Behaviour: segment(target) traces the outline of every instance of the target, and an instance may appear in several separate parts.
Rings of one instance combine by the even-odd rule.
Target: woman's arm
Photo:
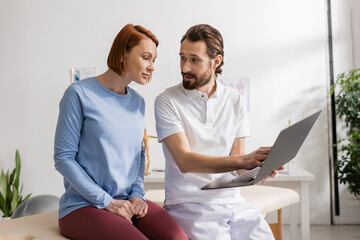
[[[60,172],[68,183],[80,194],[97,208],[105,208],[114,199],[106,192],[97,184],[96,184],[75,159],[78,152],[78,147],[81,136],[81,132],[84,118],[81,100],[83,93],[82,88],[76,84],[72,84],[65,92],[60,104],[60,109],[55,136],[54,157],[56,170]]]
[[[143,181],[144,181],[145,162],[145,153],[144,146],[142,146],[141,154],[141,158],[140,167],[136,180],[133,184],[131,188],[131,192],[129,196],[129,199],[136,197],[138,197],[144,200],[145,200],[145,194]]]

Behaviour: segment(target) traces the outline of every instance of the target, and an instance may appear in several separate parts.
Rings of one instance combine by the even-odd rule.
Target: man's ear
[[[220,54],[218,55],[214,58],[214,71],[222,62],[223,58]]]

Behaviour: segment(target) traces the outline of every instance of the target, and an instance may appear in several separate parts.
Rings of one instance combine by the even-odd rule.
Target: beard
[[[207,71],[199,77],[198,77],[194,74],[190,72],[184,73],[185,72],[181,72],[183,79],[182,84],[183,82],[183,87],[188,90],[193,90],[203,86],[210,82],[210,81],[212,77],[212,71],[210,67]],[[186,77],[190,77],[194,78],[194,82],[191,82],[185,79],[184,75],[188,76]]]

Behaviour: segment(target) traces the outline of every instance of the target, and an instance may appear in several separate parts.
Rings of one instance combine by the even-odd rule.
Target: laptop
[[[271,174],[274,169],[278,169],[295,157],[321,112],[321,110],[281,131],[267,157],[264,161],[262,167],[257,167],[242,174],[236,177],[229,174],[206,185],[201,188],[203,190],[238,187],[254,185]]]

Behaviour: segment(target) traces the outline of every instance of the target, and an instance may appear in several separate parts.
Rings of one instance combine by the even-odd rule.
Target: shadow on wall
[[[326,50],[324,43],[325,39],[322,33],[320,33],[316,36],[312,36],[311,38],[300,38],[296,40],[290,39],[285,39],[280,42],[278,38],[270,43],[269,41],[253,42],[253,46],[250,46],[242,39],[243,33],[234,33],[232,28],[230,32],[232,39],[230,43],[227,43],[229,49],[234,49],[230,56],[235,58],[238,56],[246,56],[245,61],[239,65],[246,66],[259,66],[259,62],[262,70],[257,76],[261,76],[261,73],[266,76],[272,73],[279,71],[279,69],[287,69],[289,68],[298,69],[299,64],[302,65],[310,63],[318,63],[319,57],[324,55],[323,54]],[[265,34],[261,39],[268,39]],[[243,49],[235,46],[248,46],[243,48]],[[225,39],[229,39],[231,36],[225,36]],[[306,69],[311,69],[308,64]],[[225,63],[224,69],[228,67]],[[299,74],[304,75],[304,72]]]
[[[322,201],[312,201],[312,208],[321,209],[325,212],[316,211],[312,212],[311,219],[317,219],[323,217],[324,214],[328,215],[328,209],[324,209],[324,202],[323,197],[329,196],[330,200],[329,157],[329,135],[328,128],[327,105],[327,97],[323,87],[316,86],[301,92],[296,101],[287,103],[281,113],[282,116],[294,116],[291,125],[310,115],[322,109],[320,116],[307,137],[298,154],[291,162],[291,164],[305,169],[315,175],[315,180],[314,184],[311,184],[311,192],[318,194],[315,195],[322,197]]]
[[[323,110],[322,114],[320,116],[324,115],[326,109],[327,97],[324,92],[323,86],[315,86],[302,91],[298,96],[295,101],[291,101],[287,103],[279,114],[275,116],[275,119],[279,119],[283,116],[296,116],[297,118],[291,123],[294,123],[309,115],[316,112],[316,111]]]
[[[324,92],[324,88],[320,86],[315,86],[306,90],[305,90],[300,93],[296,101],[292,101],[285,105],[281,113],[281,116],[294,116],[291,120],[291,125],[314,113],[317,111],[322,110],[322,112],[306,139],[295,160],[297,165],[306,169],[314,174],[321,171],[315,171],[313,170],[325,168],[328,169],[329,164],[328,161],[328,132],[327,109],[327,97]],[[277,117],[280,118],[280,112]],[[327,170],[325,175],[328,175]]]

